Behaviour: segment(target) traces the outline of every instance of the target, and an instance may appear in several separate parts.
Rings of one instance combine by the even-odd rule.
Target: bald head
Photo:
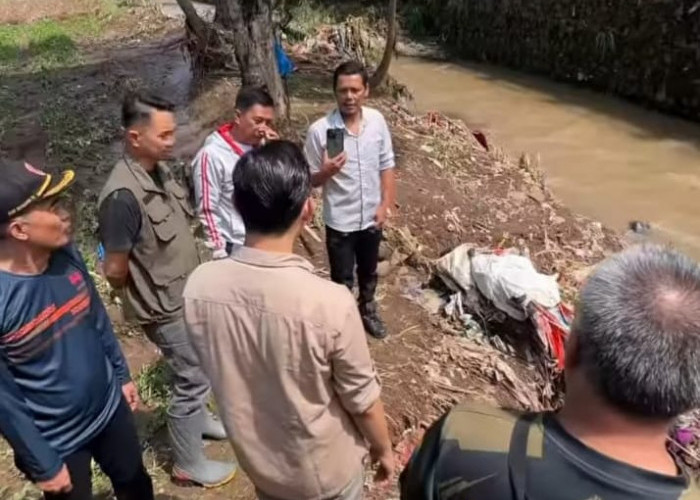
[[[640,416],[665,418],[672,417],[700,405],[700,269],[695,262],[679,253],[657,246],[639,246],[627,250],[607,260],[590,276],[581,292],[574,327],[577,349],[575,359],[597,391],[610,403],[622,410]]]

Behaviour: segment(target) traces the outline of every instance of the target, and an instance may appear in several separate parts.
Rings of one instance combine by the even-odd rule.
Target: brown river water
[[[408,86],[415,98],[414,105],[417,111],[439,111],[449,116],[462,119],[471,127],[484,131],[490,141],[517,157],[524,152],[539,160],[540,167],[546,172],[548,185],[562,202],[577,212],[600,221],[623,233],[631,221],[647,221],[653,226],[649,236],[659,242],[669,242],[700,260],[700,125],[651,111],[619,99],[532,76],[479,64],[446,62],[400,56],[392,64],[392,75]]]

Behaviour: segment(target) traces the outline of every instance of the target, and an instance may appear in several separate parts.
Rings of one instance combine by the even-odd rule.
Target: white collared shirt
[[[341,171],[328,180],[323,187],[323,211],[325,224],[338,231],[345,232],[361,231],[374,225],[374,218],[381,201],[381,187],[380,172],[395,167],[395,160],[390,132],[386,121],[380,112],[372,108],[362,107],[362,122],[359,135],[352,134],[345,125],[341,115],[337,109],[315,122],[310,128],[306,139],[305,154],[313,174],[320,171],[327,139],[326,134],[329,128],[344,128],[344,144],[347,160]]]

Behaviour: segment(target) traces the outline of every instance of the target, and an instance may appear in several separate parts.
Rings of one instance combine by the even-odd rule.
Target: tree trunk
[[[397,37],[397,24],[396,20],[397,14],[397,0],[390,0],[388,14],[388,30],[385,49],[381,62],[377,69],[370,79],[370,87],[374,89],[382,86],[386,80],[392,60]]]
[[[288,100],[281,76],[279,74],[274,49],[274,32],[272,15],[273,7],[273,0],[216,0],[217,20],[233,42],[236,60],[239,66],[243,85],[265,86],[273,98],[279,115],[288,117]]]
[[[202,41],[206,41],[208,29],[206,24],[199,16],[191,0],[177,0],[177,2],[184,14],[186,19],[186,23],[188,27],[195,36]]]

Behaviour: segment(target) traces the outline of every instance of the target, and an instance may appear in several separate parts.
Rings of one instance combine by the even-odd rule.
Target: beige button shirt
[[[191,276],[185,289],[185,316],[190,336],[211,383],[220,414],[241,465],[258,489],[269,496],[293,500],[323,499],[337,495],[361,470],[367,446],[350,415],[365,412],[379,398],[380,390],[354,298],[346,288],[314,275],[312,265],[298,255],[273,253],[242,247],[231,258],[202,264]]]

